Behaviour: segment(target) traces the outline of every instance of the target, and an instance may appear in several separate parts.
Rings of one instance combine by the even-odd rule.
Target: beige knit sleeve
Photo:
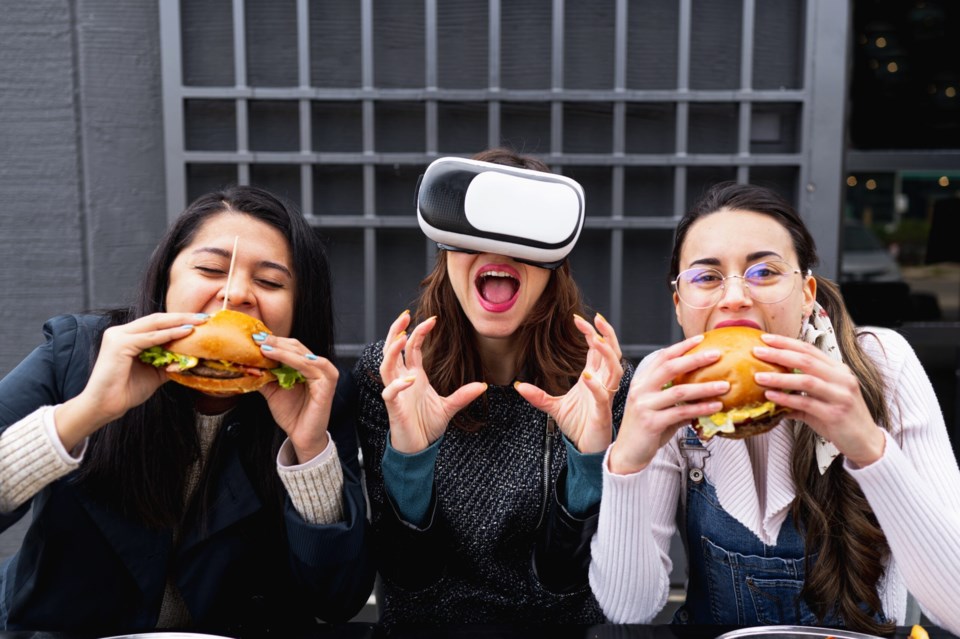
[[[66,452],[57,436],[53,420],[54,406],[43,406],[7,428],[0,436],[0,512],[8,513],[20,506],[49,484],[79,467],[85,445],[80,450],[76,457]]]
[[[344,483],[342,470],[334,441],[330,437],[328,447],[314,459],[300,465],[290,465],[295,458],[290,441],[285,441],[278,454],[278,472],[296,510],[308,523],[321,525],[335,523],[344,520],[342,497],[342,492]]]

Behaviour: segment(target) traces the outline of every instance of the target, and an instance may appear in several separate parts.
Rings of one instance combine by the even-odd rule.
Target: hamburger
[[[139,357],[144,362],[165,369],[169,378],[178,383],[211,395],[227,396],[251,392],[275,380],[284,388],[290,388],[295,383],[304,379],[298,371],[264,356],[258,344],[253,340],[252,335],[259,332],[273,334],[262,321],[241,312],[225,309],[213,314],[206,322],[197,325],[188,336],[143,351]]]
[[[763,331],[745,326],[729,326],[705,332],[702,341],[687,353],[693,353],[707,349],[715,349],[721,352],[720,359],[709,365],[678,376],[672,384],[698,383],[716,381],[727,381],[730,385],[729,391],[717,398],[722,404],[721,411],[705,417],[699,417],[691,424],[702,440],[716,436],[741,439],[769,431],[780,422],[780,415],[789,411],[764,397],[764,388],[755,382],[753,373],[762,372],[786,373],[790,371],[784,367],[757,359],[752,352],[753,347],[764,345],[760,337]]]

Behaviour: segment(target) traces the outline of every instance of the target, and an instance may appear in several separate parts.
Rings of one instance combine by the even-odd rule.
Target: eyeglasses
[[[732,275],[724,276],[718,269],[698,267],[688,269],[680,273],[671,283],[680,300],[689,307],[699,309],[709,308],[717,304],[723,296],[727,279],[741,279],[745,289],[753,300],[759,303],[772,304],[786,299],[796,288],[797,279],[794,275],[803,273],[799,270],[782,261],[770,261],[752,265],[741,275]],[[803,275],[812,275],[809,270]]]
[[[541,262],[510,256],[509,257],[517,262],[549,270],[554,270],[563,264],[564,260],[552,262]],[[468,254],[477,254],[481,251],[456,247],[438,242],[437,247],[443,250]]]

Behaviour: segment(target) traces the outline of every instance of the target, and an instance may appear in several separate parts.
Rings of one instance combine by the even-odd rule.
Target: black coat
[[[69,475],[48,485],[32,499],[33,519],[19,552],[0,568],[0,620],[7,629],[45,629],[118,633],[150,630],[155,626],[168,574],[172,573],[192,617],[194,629],[246,635],[272,629],[303,627],[315,619],[346,620],[362,607],[372,589],[374,570],[367,546],[366,506],[360,482],[354,419],[355,401],[350,377],[342,373],[329,430],[336,443],[344,475],[343,502],[345,521],[329,525],[312,525],[302,520],[287,496],[280,508],[268,508],[255,492],[239,455],[249,431],[264,424],[250,424],[250,411],[232,410],[224,421],[219,454],[224,463],[214,480],[218,497],[208,513],[205,527],[188,526],[181,531],[181,543],[174,549],[172,531],[152,529],[121,515]],[[44,324],[47,340],[0,382],[0,430],[41,406],[60,403],[78,394],[86,383],[98,318],[93,316],[58,316]],[[30,509],[29,502],[15,512],[0,516],[0,529],[6,529]]]

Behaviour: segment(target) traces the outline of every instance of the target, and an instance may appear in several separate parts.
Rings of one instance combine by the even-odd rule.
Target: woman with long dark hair
[[[812,273],[818,262],[813,239],[797,212],[779,195],[764,187],[726,183],[714,186],[678,224],[670,270],[677,319],[687,339],[648,356],[635,374],[620,432],[607,455],[599,528],[593,546],[591,583],[607,615],[615,622],[648,622],[666,604],[671,566],[668,544],[679,523],[690,569],[685,602],[674,617],[676,623],[826,625],[885,635],[904,622],[909,590],[932,620],[956,632],[960,625],[954,594],[960,586],[960,476],[935,394],[914,352],[900,334],[888,329],[855,327],[833,282]],[[787,368],[785,373],[756,373],[755,378],[769,400],[789,410],[777,427],[745,439],[712,438],[702,442],[690,422],[721,410],[717,397],[729,391],[728,381],[670,384],[679,375],[718,361],[718,350],[688,353],[706,331],[729,326],[749,326],[763,331],[764,346],[753,349],[756,358]]]
[[[366,549],[366,509],[359,481],[352,382],[333,365],[333,319],[327,258],[320,240],[296,209],[261,189],[240,186],[200,196],[170,227],[151,257],[133,306],[106,313],[56,316],[44,326],[46,341],[0,382],[0,521],[5,529],[32,508],[32,521],[21,548],[0,571],[0,617],[3,627],[117,633],[173,627],[237,633],[310,627],[317,617],[344,620],[361,608],[372,588],[373,568]],[[223,307],[261,320],[274,334],[249,335],[265,356],[300,371],[306,382],[285,390],[270,382],[257,392],[223,397],[168,383],[166,370],[138,361],[140,352],[185,336]]]
[[[353,373],[360,388],[360,434],[381,578],[381,620],[385,625],[448,622],[594,623],[604,619],[587,585],[590,539],[595,528],[600,482],[599,462],[619,420],[631,369],[624,366],[613,328],[598,314],[590,323],[568,261],[535,265],[513,253],[442,245],[435,266],[422,283],[415,313],[403,312],[391,326],[386,339],[367,348]],[[474,155],[475,161],[527,170],[536,191],[539,172],[550,172],[542,161],[501,148]]]

